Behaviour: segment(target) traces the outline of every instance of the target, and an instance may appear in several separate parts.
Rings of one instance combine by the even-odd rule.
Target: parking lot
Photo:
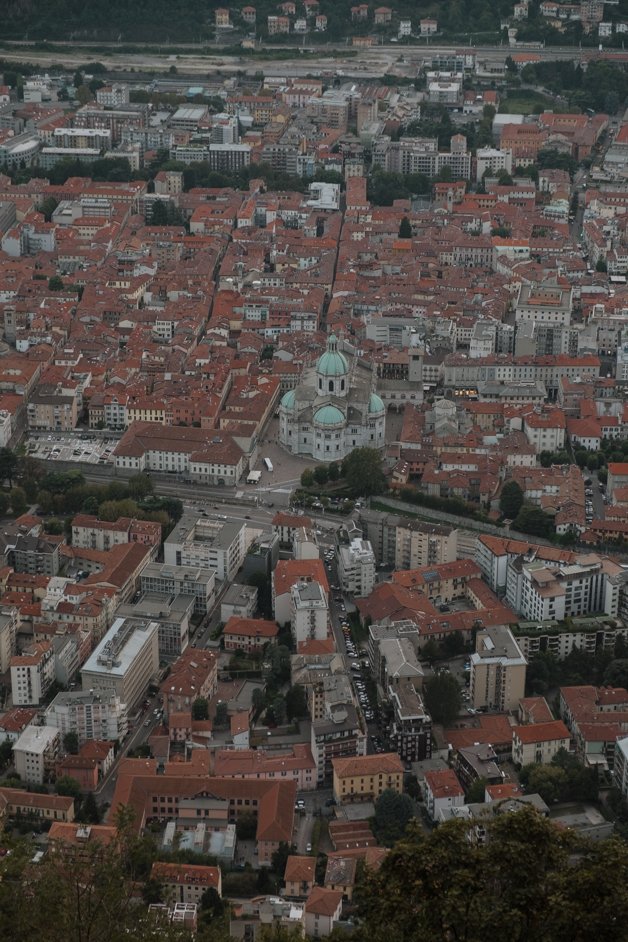
[[[118,441],[114,438],[93,438],[86,434],[43,433],[39,435],[30,437],[26,444],[27,455],[37,459],[51,461],[86,463],[105,467],[112,463],[111,455]]]

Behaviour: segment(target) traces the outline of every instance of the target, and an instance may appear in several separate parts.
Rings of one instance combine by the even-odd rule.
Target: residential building
[[[115,742],[123,742],[128,732],[128,714],[126,705],[115,694],[97,693],[91,690],[62,691],[54,698],[46,710],[45,719],[47,725],[59,729],[62,740],[68,732],[76,733],[80,747],[87,741],[96,740]]]
[[[287,859],[284,875],[284,893],[286,897],[301,898],[307,897],[311,891],[315,883],[315,869],[316,861],[314,857],[310,856],[289,855]]]
[[[431,758],[432,748],[432,723],[431,718],[425,707],[421,696],[411,680],[402,678],[388,686],[388,692],[393,711],[393,719],[390,740],[403,762],[420,761]]]
[[[60,746],[60,737],[59,732],[56,728],[45,726],[27,726],[13,746],[13,758],[16,771],[23,783],[40,785],[49,780],[54,771],[57,756]]]
[[[73,797],[54,795],[34,792],[13,788],[0,788],[0,800],[6,803],[6,812],[9,817],[38,817],[45,821],[60,822],[70,822],[74,821],[75,802]]]
[[[218,579],[222,581],[232,581],[243,563],[246,546],[246,526],[238,522],[225,522],[198,516],[194,513],[185,513],[164,542],[164,564],[172,566],[180,566],[195,567],[214,570]]]
[[[291,588],[291,621],[292,633],[297,647],[305,641],[320,640],[326,640],[329,635],[329,618],[328,595],[321,585],[315,580],[296,582]]]
[[[222,636],[225,650],[231,651],[240,650],[249,653],[261,653],[266,645],[276,639],[278,632],[278,627],[276,622],[266,620],[236,616],[232,616],[225,625]]]
[[[194,903],[200,906],[203,894],[209,889],[213,889],[222,897],[222,879],[220,867],[198,865],[170,863],[156,861],[153,865],[151,871],[151,878],[163,887],[167,903]]]
[[[336,801],[342,803],[361,801],[375,801],[386,790],[390,789],[400,794],[403,790],[403,764],[396,753],[383,753],[372,755],[332,759],[333,777],[333,790]]]
[[[338,570],[339,578],[344,591],[358,597],[367,597],[371,592],[375,584],[376,568],[375,556],[370,541],[359,538],[351,540],[349,546],[341,545],[338,554],[339,559]]]
[[[0,610],[0,674],[6,674],[10,669],[11,659],[15,656],[16,650],[16,637],[19,621],[19,613],[17,608],[12,606],[3,606]]]
[[[371,544],[377,563],[392,566],[397,570],[403,570],[452,562],[458,558],[458,530],[448,526],[424,522],[364,509],[360,511],[359,521],[364,530],[365,536]]]
[[[32,644],[23,654],[12,657],[10,662],[12,701],[14,706],[38,706],[45,698],[55,678],[54,669],[54,650],[51,642],[44,641]]]
[[[333,760],[338,758],[360,756],[366,755],[366,736],[363,730],[362,723],[353,704],[333,697],[325,697],[322,717],[311,720],[311,747],[317,770],[317,784],[321,787],[332,785],[333,777]]]
[[[208,650],[189,648],[176,661],[168,677],[162,682],[161,691],[164,698],[164,711],[167,717],[172,713],[190,712],[194,701],[198,697],[209,699],[216,693],[218,680],[218,661],[214,653]]]
[[[59,540],[49,539],[42,535],[24,534],[19,534],[16,539],[12,555],[16,572],[22,572],[55,576],[59,573]]]
[[[485,707],[494,708],[502,711],[515,710],[524,694],[527,663],[510,629],[505,627],[497,626],[480,629],[476,637],[476,651],[471,655],[470,698],[474,708]]]
[[[237,583],[233,583],[227,589],[221,600],[221,622],[226,623],[231,617],[248,618],[252,618],[256,611],[258,591],[257,587]]]
[[[451,808],[460,807],[465,803],[464,790],[453,769],[426,771],[424,778],[424,795],[426,810],[431,820],[435,822],[440,820],[441,812]]]
[[[342,909],[343,895],[341,891],[331,890],[314,885],[305,903],[305,930],[308,937],[318,939],[329,936],[340,919]]]
[[[31,724],[37,715],[38,710],[18,707],[13,707],[0,717],[0,743],[7,741],[14,743],[26,727]]]
[[[311,749],[305,743],[296,743],[291,746],[281,746],[272,748],[238,749],[233,748],[217,750],[214,757],[214,774],[222,778],[266,780],[271,781],[281,781],[286,779],[294,781],[299,791],[311,791],[317,787],[317,772]]]
[[[216,572],[212,569],[191,566],[150,563],[141,571],[140,582],[141,591],[147,593],[190,596],[194,601],[194,613],[205,615],[210,611],[214,601]]]
[[[82,688],[103,695],[114,695],[131,710],[144,695],[150,681],[156,677],[159,665],[158,626],[155,622],[126,618],[116,618],[111,627],[81,669]]]
[[[329,587],[324,564],[320,559],[302,559],[298,560],[279,560],[272,577],[273,595],[273,606],[276,621],[281,625],[291,624],[293,615],[293,608],[292,587],[299,583],[318,582],[327,597],[329,593]]]
[[[192,596],[180,594],[154,593],[147,592],[142,594],[137,601],[119,606],[116,613],[119,617],[128,617],[152,621],[158,624],[158,640],[160,656],[179,656],[188,646],[190,639],[190,622],[195,606],[195,600]]]
[[[108,551],[113,545],[127,543],[139,543],[155,547],[155,552],[159,549],[161,542],[161,525],[155,522],[123,517],[114,522],[103,521],[94,516],[83,514],[77,514],[72,521],[72,546],[82,548]]]
[[[570,747],[570,733],[562,720],[513,727],[512,761],[522,766],[533,763],[542,764],[549,764],[557,753],[562,749],[569,751]]]

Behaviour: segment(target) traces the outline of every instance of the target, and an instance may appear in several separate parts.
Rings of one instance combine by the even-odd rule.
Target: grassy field
[[[551,99],[539,93],[529,90],[522,91],[518,93],[512,89],[507,98],[501,100],[499,110],[500,113],[514,114],[520,114],[524,115],[529,114],[536,113],[553,108],[553,103]]]

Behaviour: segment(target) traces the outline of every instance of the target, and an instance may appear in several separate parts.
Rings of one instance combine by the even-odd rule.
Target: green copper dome
[[[281,406],[286,409],[293,409],[295,402],[295,390],[290,390],[285,393],[281,400]]]
[[[383,401],[376,393],[372,393],[369,400],[368,410],[369,414],[379,413],[385,411],[385,406]]]
[[[344,355],[337,350],[337,340],[336,336],[332,334],[328,339],[327,350],[320,358],[317,365],[317,371],[319,375],[332,378],[346,376],[349,371],[347,361]]]
[[[343,413],[336,407],[332,405],[326,405],[317,410],[313,418],[315,424],[325,426],[333,426],[344,423],[345,419]]]

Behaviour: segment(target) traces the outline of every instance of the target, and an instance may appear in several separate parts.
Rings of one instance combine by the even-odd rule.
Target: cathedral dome
[[[372,393],[369,400],[368,410],[369,414],[374,414],[378,413],[385,412],[385,406],[383,400],[376,393]]]
[[[327,351],[319,358],[317,366],[317,373],[323,377],[342,377],[347,375],[349,371],[347,360],[343,354],[338,351],[337,346],[337,337],[333,334],[328,338]]]
[[[317,410],[313,417],[314,423],[320,426],[333,426],[343,424],[345,420],[343,413],[336,407],[332,405],[326,405]]]
[[[295,390],[288,390],[284,395],[281,400],[281,407],[288,409],[293,409],[295,402]]]

